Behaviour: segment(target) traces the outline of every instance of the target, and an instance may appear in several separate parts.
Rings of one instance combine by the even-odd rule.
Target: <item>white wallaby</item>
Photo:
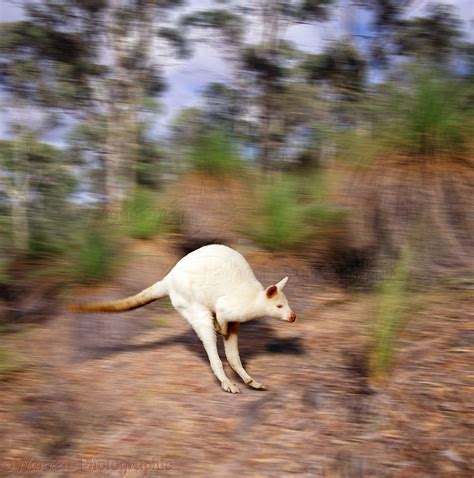
[[[164,278],[136,295],[122,300],[97,304],[77,304],[70,306],[71,310],[79,312],[95,311],[100,312],[118,312],[137,308],[168,295],[174,307],[190,324],[201,340],[208,355],[211,367],[226,392],[239,393],[238,387],[226,376],[218,352],[216,341],[216,331],[224,336],[224,348],[229,365],[242,379],[246,384],[255,389],[266,389],[263,385],[252,378],[243,368],[238,351],[238,336],[240,323],[267,316],[293,323],[297,317],[291,309],[283,292],[287,277],[265,289],[257,279],[248,263],[240,253],[224,245],[213,244],[202,247],[183,257]]]

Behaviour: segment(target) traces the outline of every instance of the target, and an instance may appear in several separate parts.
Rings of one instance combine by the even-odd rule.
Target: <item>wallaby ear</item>
[[[288,277],[286,277],[276,284],[278,290],[283,290],[288,280]]]
[[[277,286],[275,285],[270,285],[266,290],[266,294],[267,298],[270,298],[274,296],[277,292]]]

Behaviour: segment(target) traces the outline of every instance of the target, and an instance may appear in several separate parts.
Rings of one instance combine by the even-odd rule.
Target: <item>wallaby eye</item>
[[[277,307],[277,308],[281,308],[284,306],[282,304],[278,304]]]

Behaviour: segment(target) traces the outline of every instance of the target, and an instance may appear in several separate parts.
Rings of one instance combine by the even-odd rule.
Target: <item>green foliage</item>
[[[378,158],[401,155],[422,156],[430,157],[440,154],[465,152],[469,147],[474,117],[474,111],[470,99],[473,90],[468,84],[448,78],[439,72],[409,68],[404,82],[396,82],[390,81],[378,86],[373,95],[357,108],[356,112],[360,120],[360,129],[342,129],[333,133],[333,137],[338,147],[338,157],[356,165],[365,165]]]
[[[242,165],[236,149],[228,136],[225,132],[218,130],[212,130],[201,135],[197,140],[191,154],[191,162],[194,168],[198,170],[217,175],[227,174],[238,170]]]
[[[334,4],[334,0],[304,0],[301,2],[297,2],[297,5],[292,10],[289,4],[283,3],[284,7],[288,13],[294,16],[296,20],[305,22],[316,21],[324,21],[329,19],[332,5]]]
[[[313,224],[318,227],[323,228],[339,225],[346,217],[346,212],[339,208],[327,205],[328,204],[316,204],[308,207],[308,217]]]
[[[59,164],[49,172],[48,179],[39,184],[37,190],[37,201],[30,206],[29,217],[30,236],[29,241],[29,252],[33,257],[54,254],[62,254],[67,250],[70,239],[69,229],[74,219],[74,210],[72,205],[69,201],[69,195],[74,191],[75,180],[64,167]]]
[[[82,38],[76,32],[54,29],[40,11],[41,7],[31,7],[28,12],[32,20],[7,23],[0,26],[0,54],[4,61],[4,80],[9,90],[15,94],[37,100],[41,97],[42,106],[62,106],[67,107],[78,104],[88,91],[86,75],[93,72],[93,66],[90,62],[90,53],[92,49],[87,47]],[[64,12],[66,18],[68,12]]]
[[[327,199],[327,180],[322,173],[308,178],[284,177],[263,187],[258,186],[261,190],[259,195],[256,216],[252,218],[252,223],[247,228],[247,234],[260,245],[270,250],[278,250],[293,249],[308,239],[319,238],[325,235],[328,228],[340,223],[346,215],[339,209],[329,205]]]
[[[23,253],[27,253],[33,256],[41,256],[62,251],[67,243],[67,225],[71,220],[71,205],[68,199],[75,186],[75,180],[67,164],[64,153],[50,145],[41,143],[33,132],[20,134],[14,141],[0,141],[0,165],[7,173],[2,184],[3,193],[8,200],[1,221],[4,231],[1,239]],[[19,229],[19,223],[27,225]],[[33,202],[27,198],[34,198]]]
[[[364,85],[366,65],[357,50],[349,43],[345,41],[335,42],[328,46],[324,53],[318,55],[310,54],[302,64],[302,68],[310,82],[324,81],[332,85],[337,91],[350,97],[354,96],[361,91]]]
[[[472,120],[472,111],[466,110],[464,101],[467,91],[463,85],[446,79],[434,73],[423,72],[414,75],[412,83],[407,91],[397,91],[392,93],[388,105],[389,109],[381,133],[391,147],[401,152],[426,155],[444,152],[463,151],[469,134],[469,125]]]
[[[150,189],[157,189],[160,183],[162,171],[161,162],[165,155],[162,150],[158,147],[156,142],[149,139],[147,134],[150,125],[146,123],[139,123],[137,130],[136,159],[135,163],[136,183],[138,186]]]
[[[260,49],[255,47],[251,47],[246,49],[243,55],[243,61],[247,70],[254,72],[260,82],[266,82],[270,85],[274,91],[282,91],[282,82],[288,75],[288,69],[283,66],[281,59],[276,57],[276,55],[271,55]]]
[[[144,189],[137,189],[124,206],[122,219],[118,224],[95,218],[77,223],[76,230],[72,231],[68,249],[65,256],[69,258],[70,275],[73,281],[82,283],[97,282],[108,278],[122,257],[120,253],[120,244],[124,235],[142,239],[148,239],[166,231],[175,230],[179,225],[179,216],[168,208],[159,207],[156,194],[152,191]]]
[[[219,125],[219,128],[228,131],[236,131],[239,127],[238,122],[243,120],[240,118],[243,110],[241,93],[236,89],[228,86],[222,83],[215,82],[209,84],[204,91],[203,95],[205,102],[202,109],[202,119],[211,125]]]
[[[389,372],[393,364],[396,343],[399,333],[404,313],[406,309],[408,276],[409,252],[405,249],[397,263],[391,276],[381,282],[377,295],[377,305],[373,335],[373,341],[369,363],[371,375],[375,378],[379,378]]]
[[[71,261],[71,275],[74,281],[83,283],[96,282],[104,279],[108,277],[117,261],[118,257],[118,237],[114,228],[105,222],[98,221],[87,222],[71,244],[69,254]]]
[[[219,8],[215,9],[205,10],[195,12],[182,18],[182,24],[186,27],[194,27],[214,30],[221,33],[226,42],[233,43],[239,42],[243,29],[242,18],[231,11],[226,9]]]
[[[178,57],[183,58],[188,58],[191,54],[187,39],[183,34],[182,30],[177,28],[163,27],[158,32],[159,36],[166,40],[175,50]]]
[[[155,193],[146,189],[137,189],[126,203],[124,210],[124,222],[127,234],[138,239],[149,239],[159,234],[171,230],[177,223],[177,216],[168,209],[158,206]]]
[[[414,56],[418,62],[428,60],[437,65],[447,62],[451,54],[457,50],[461,44],[460,40],[462,36],[461,23],[454,13],[453,6],[440,4],[429,5],[426,16],[400,20],[397,28],[395,32],[395,42],[401,54]]]
[[[299,244],[307,232],[304,224],[304,220],[306,209],[298,202],[295,188],[293,184],[287,181],[272,184],[264,188],[261,200],[261,214],[254,227],[251,233],[255,241],[267,249],[276,250],[290,248]]]

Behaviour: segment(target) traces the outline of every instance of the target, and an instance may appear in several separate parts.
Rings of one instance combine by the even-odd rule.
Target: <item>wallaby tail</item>
[[[70,304],[68,308],[70,311],[77,312],[119,312],[126,311],[138,308],[168,295],[168,288],[165,281],[159,281],[135,295],[124,299],[100,303],[84,304]]]

